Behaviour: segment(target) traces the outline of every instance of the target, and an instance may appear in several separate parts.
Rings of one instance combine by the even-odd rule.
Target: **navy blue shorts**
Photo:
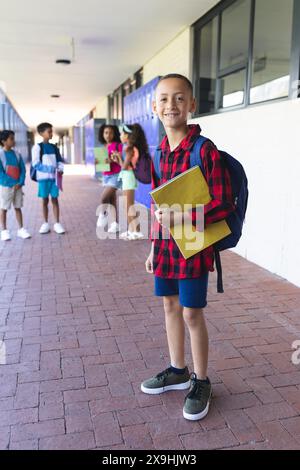
[[[192,308],[206,308],[207,302],[208,276],[208,272],[199,278],[181,279],[168,279],[155,276],[155,296],[172,296],[179,295],[179,302],[183,307]]]

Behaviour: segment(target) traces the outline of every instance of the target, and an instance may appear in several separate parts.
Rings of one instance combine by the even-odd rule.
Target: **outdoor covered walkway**
[[[99,202],[100,186],[88,176],[66,176],[65,191],[61,199],[62,221],[68,231],[62,238],[53,233],[45,237],[37,234],[41,223],[40,204],[35,195],[36,188],[31,181],[26,188],[25,224],[34,235],[30,241],[15,240],[0,247],[0,339],[4,340],[7,352],[7,365],[0,365],[0,449],[210,449],[214,448],[300,449],[300,367],[291,362],[292,343],[300,338],[300,289],[231,253],[223,255],[225,294],[216,294],[215,275],[211,276],[208,307],[206,313],[210,336],[210,372],[214,395],[209,415],[202,422],[188,423],[182,416],[183,392],[172,392],[159,396],[146,396],[140,392],[140,382],[168,366],[162,302],[152,295],[152,278],[145,273],[144,264],[149,248],[149,241],[125,242],[118,240],[99,241],[96,236],[96,208]]]

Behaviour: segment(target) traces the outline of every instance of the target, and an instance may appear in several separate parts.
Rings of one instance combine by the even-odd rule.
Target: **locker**
[[[163,127],[158,118],[152,111],[152,101],[154,100],[155,92],[155,87],[160,77],[157,77],[124,98],[124,112],[125,122],[129,124],[138,123],[143,127],[148,143],[150,152],[152,157],[156,148],[159,144],[164,134]],[[136,192],[136,201],[150,207],[150,199],[149,192],[151,189],[151,185],[146,185],[139,183]]]

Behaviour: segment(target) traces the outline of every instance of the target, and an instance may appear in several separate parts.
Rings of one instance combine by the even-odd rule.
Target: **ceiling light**
[[[53,94],[52,93],[51,98],[55,98],[56,99],[60,98],[60,95],[58,94]]]
[[[71,64],[71,60],[67,59],[57,59],[56,62],[56,64],[63,65],[69,65]]]

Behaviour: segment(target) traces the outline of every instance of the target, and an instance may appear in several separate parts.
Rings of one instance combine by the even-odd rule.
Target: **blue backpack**
[[[235,206],[235,211],[231,212],[227,218],[225,219],[232,233],[215,244],[214,245],[215,260],[218,277],[217,284],[217,291],[221,293],[224,292],[223,288],[221,260],[220,255],[220,251],[236,247],[242,234],[242,230],[246,214],[248,199],[248,182],[246,174],[243,167],[240,162],[224,151],[219,151],[225,163],[225,165],[230,175],[233,198]],[[203,173],[203,163],[201,157],[201,149],[203,145],[208,139],[200,134],[193,147],[190,154],[190,167],[199,166]],[[158,148],[155,153],[153,162],[157,177],[160,178],[160,170],[161,150]]]

